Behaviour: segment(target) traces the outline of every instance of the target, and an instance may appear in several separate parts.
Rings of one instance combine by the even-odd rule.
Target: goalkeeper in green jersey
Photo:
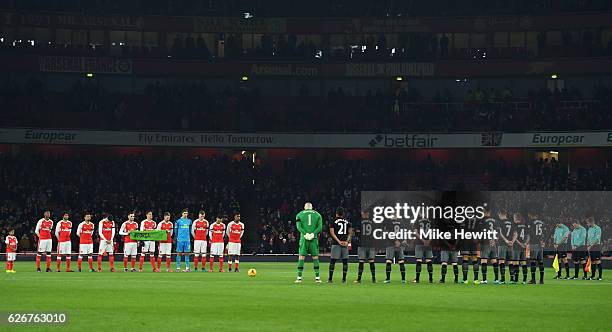
[[[314,210],[311,203],[307,202],[304,206],[304,210],[298,213],[296,217],[296,223],[297,229],[300,233],[299,248],[299,255],[297,277],[295,283],[301,283],[304,266],[305,257],[309,254],[312,255],[315,274],[315,282],[319,283],[321,282],[320,277],[319,252],[318,236],[322,229],[323,220],[320,214]]]

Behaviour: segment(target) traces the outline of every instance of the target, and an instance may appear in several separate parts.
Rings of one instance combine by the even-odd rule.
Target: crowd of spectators
[[[199,15],[222,16],[242,16],[247,12],[255,16],[290,17],[373,17],[436,16],[501,15],[535,14],[544,15],[571,12],[598,11],[611,9],[610,3],[604,0],[472,0],[459,2],[451,0],[421,1],[386,0],[319,0],[299,1],[265,0],[146,0],[123,1],[119,2],[106,0],[87,1],[75,0],[10,0],[2,3],[0,8],[12,10],[29,10],[64,11],[93,14],[154,15]]]
[[[243,36],[231,33],[220,34],[215,38],[215,42],[223,40],[224,44],[222,52],[216,44],[207,43],[201,34],[191,33],[177,34],[170,46],[132,45],[123,42],[106,45],[98,42],[86,45],[67,42],[43,41],[32,39],[11,39],[0,34],[0,54],[34,54],[48,56],[56,55],[67,56],[84,56],[142,58],[161,58],[171,61],[184,59],[215,62],[229,60],[260,61],[309,61],[314,63],[325,62],[374,62],[411,61],[464,60],[485,61],[489,59],[503,59],[534,60],[540,58],[612,56],[612,37],[606,42],[602,41],[602,30],[568,30],[563,33],[561,45],[552,44],[547,40],[545,31],[539,31],[536,48],[528,48],[523,45],[502,47],[491,44],[475,47],[458,47],[451,43],[450,37],[446,33],[418,32],[408,32],[396,33],[397,43],[392,46],[387,43],[387,34],[378,34],[350,36],[354,41],[344,45],[324,46],[319,35],[299,39],[295,34],[263,34],[255,47],[245,47],[242,42]],[[248,34],[247,39],[254,38]]]
[[[199,130],[216,131],[242,130],[249,131],[257,130],[262,122],[256,118],[261,110],[259,89],[245,86],[226,86],[214,91],[208,89],[204,81],[194,82],[162,83],[158,81],[147,86],[142,94],[136,95],[110,91],[93,79],[78,80],[65,92],[49,91],[41,81],[31,77],[23,86],[8,78],[0,84],[0,118],[5,126],[22,126],[64,128],[117,129]]]
[[[562,130],[603,130],[612,127],[612,114],[610,110],[612,91],[606,85],[595,85],[590,96],[586,98],[581,91],[574,87],[550,90],[550,89],[529,90],[526,96],[514,96],[510,88],[497,89],[491,88],[487,90],[479,88],[468,90],[464,98],[455,98],[446,91],[435,95],[432,103],[420,97],[418,93],[400,92],[392,102],[405,106],[393,108],[393,105],[384,105],[382,109],[394,109],[388,120],[391,125],[384,128],[401,128],[408,131],[419,131],[419,128],[427,128],[431,131],[449,132],[460,128],[464,131],[474,131],[481,130],[514,132],[519,131]],[[377,103],[376,109],[381,109]]]
[[[79,223],[84,211],[92,211],[96,222],[105,213],[113,214],[120,223],[129,211],[136,211],[138,221],[149,209],[158,217],[168,210],[175,215],[185,206],[193,212],[204,209],[210,219],[217,215],[228,215],[251,203],[256,219],[243,212],[248,228],[257,232],[252,236],[246,236],[245,252],[270,253],[294,253],[300,235],[296,232],[294,217],[303,207],[304,201],[311,201],[326,220],[331,221],[338,206],[345,207],[348,219],[356,223],[360,217],[361,190],[518,190],[537,191],[593,190],[604,191],[612,189],[612,170],[610,164],[574,169],[562,168],[555,159],[540,159],[528,164],[500,159],[475,162],[456,160],[441,161],[428,157],[421,161],[402,159],[389,162],[383,160],[303,159],[288,159],[281,168],[253,164],[246,159],[233,159],[225,156],[201,158],[156,158],[137,156],[94,158],[80,155],[56,156],[26,153],[15,156],[0,155],[0,183],[4,189],[0,194],[0,236],[4,236],[12,228],[16,230],[22,251],[34,250],[36,241],[33,228],[45,209],[50,209],[55,219],[68,210],[75,225]],[[319,240],[323,251],[329,250],[332,241],[325,227]],[[605,235],[610,226],[607,222],[602,225]],[[353,243],[358,244],[358,232]]]
[[[307,167],[305,161],[288,160],[282,173],[262,170],[256,189],[260,210],[258,225],[259,237],[259,253],[293,253],[296,246],[295,214],[301,210],[305,201],[312,201],[315,207],[327,221],[335,219],[335,209],[339,206],[345,207],[348,221],[357,222],[360,217],[360,192],[364,190],[501,190],[522,191],[610,190],[612,186],[612,169],[609,163],[600,167],[580,168],[570,171],[561,167],[555,159],[545,159],[535,160],[532,164],[515,163],[501,159],[484,161],[479,163],[451,160],[445,162],[435,161],[430,157],[420,162],[405,160],[391,163],[382,161],[318,161],[313,166]],[[323,229],[320,240],[320,247],[328,251],[332,241],[327,229]],[[611,226],[608,221],[600,225],[607,231]],[[354,239],[354,252],[358,241],[358,231]]]
[[[392,173],[387,173],[386,165],[356,161],[318,161],[311,165],[307,165],[302,160],[290,159],[285,162],[283,172],[276,172],[264,168],[260,172],[255,191],[261,205],[258,226],[260,242],[259,251],[263,253],[274,252],[284,252],[286,243],[288,249],[295,247],[295,239],[299,239],[299,234],[295,231],[294,215],[302,209],[305,201],[311,201],[326,221],[331,219],[337,206],[351,207],[347,211],[347,218],[354,219],[358,214],[354,211],[359,211],[360,197],[360,191],[368,189],[380,189],[389,184],[393,177]],[[320,241],[323,249],[327,250],[331,244],[328,230],[324,228]]]
[[[135,211],[137,221],[144,219],[146,212],[151,210],[156,218],[160,218],[166,210],[176,217],[183,208],[190,208],[193,217],[201,209],[206,211],[209,219],[215,216],[229,216],[240,208],[240,201],[245,200],[253,170],[250,164],[226,157],[196,158],[152,158],[140,156],[131,156],[98,158],[85,155],[55,156],[36,154],[26,154],[14,156],[0,154],[0,183],[3,189],[0,195],[0,235],[5,236],[9,228],[14,228],[18,237],[29,241],[20,241],[21,248],[31,250],[35,248],[36,240],[33,232],[36,221],[40,219],[44,210],[49,209],[55,221],[66,211],[70,212],[74,227],[80,223],[84,212],[88,211],[94,214],[94,222],[102,218],[103,213],[114,215],[116,222],[121,223],[129,212]]]
[[[548,89],[530,90],[526,95],[515,96],[511,88],[468,89],[465,95],[453,95],[447,90],[440,90],[432,97],[424,97],[422,92],[413,87],[399,87],[384,89],[368,90],[364,96],[354,96],[339,86],[330,88],[326,96],[311,96],[307,87],[299,88],[299,96],[267,96],[261,92],[256,83],[246,81],[216,89],[209,88],[205,80],[195,81],[154,82],[145,87],[144,94],[131,94],[109,91],[95,80],[83,79],[78,81],[66,92],[49,92],[42,82],[32,77],[22,86],[9,79],[5,80],[0,91],[0,116],[5,126],[69,128],[213,131],[270,132],[421,132],[492,131],[515,132],[557,130],[605,130],[612,127],[612,91],[607,85],[597,84],[588,96],[575,87],[552,90]]]
[[[158,81],[145,87],[145,96],[152,101],[152,115],[165,117],[170,115],[171,123],[178,124],[181,130],[192,130],[203,125],[210,130],[225,130],[232,128],[239,130],[248,130],[256,119],[259,106],[259,92],[257,88],[252,89],[245,86],[227,86],[216,91],[210,91],[204,82],[163,84]]]

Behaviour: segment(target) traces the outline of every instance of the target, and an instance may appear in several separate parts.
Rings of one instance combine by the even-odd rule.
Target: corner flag
[[[552,263],[552,266],[555,271],[556,272],[558,273],[560,269],[559,270],[559,265],[558,254],[556,254],[554,259]]]
[[[591,258],[589,257],[587,261],[585,266],[584,271],[588,273],[589,272],[591,272]]]

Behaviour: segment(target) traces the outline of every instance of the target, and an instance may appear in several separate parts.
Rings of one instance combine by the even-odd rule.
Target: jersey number
[[[312,223],[311,219],[311,215],[308,215],[308,224],[310,227]]]
[[[477,227],[475,227],[476,225],[476,219],[471,218],[469,219],[468,220],[468,229],[473,230]]]
[[[338,234],[341,235],[342,235],[346,234],[347,226],[346,228],[346,223],[338,223],[339,227]]]
[[[367,236],[371,235],[372,231],[372,225],[370,224],[364,224],[363,227],[363,234]]]
[[[512,226],[511,224],[506,224],[507,231],[506,233],[506,237],[508,237],[512,234],[510,234]]]
[[[542,225],[540,224],[536,224],[536,230],[535,232],[537,236],[541,236],[542,234]]]

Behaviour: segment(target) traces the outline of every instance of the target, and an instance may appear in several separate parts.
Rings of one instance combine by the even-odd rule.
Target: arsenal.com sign
[[[132,74],[132,60],[128,59],[119,59],[100,57],[76,57],[54,56],[44,56],[40,58],[40,71],[47,72],[81,73],[112,74]]]

